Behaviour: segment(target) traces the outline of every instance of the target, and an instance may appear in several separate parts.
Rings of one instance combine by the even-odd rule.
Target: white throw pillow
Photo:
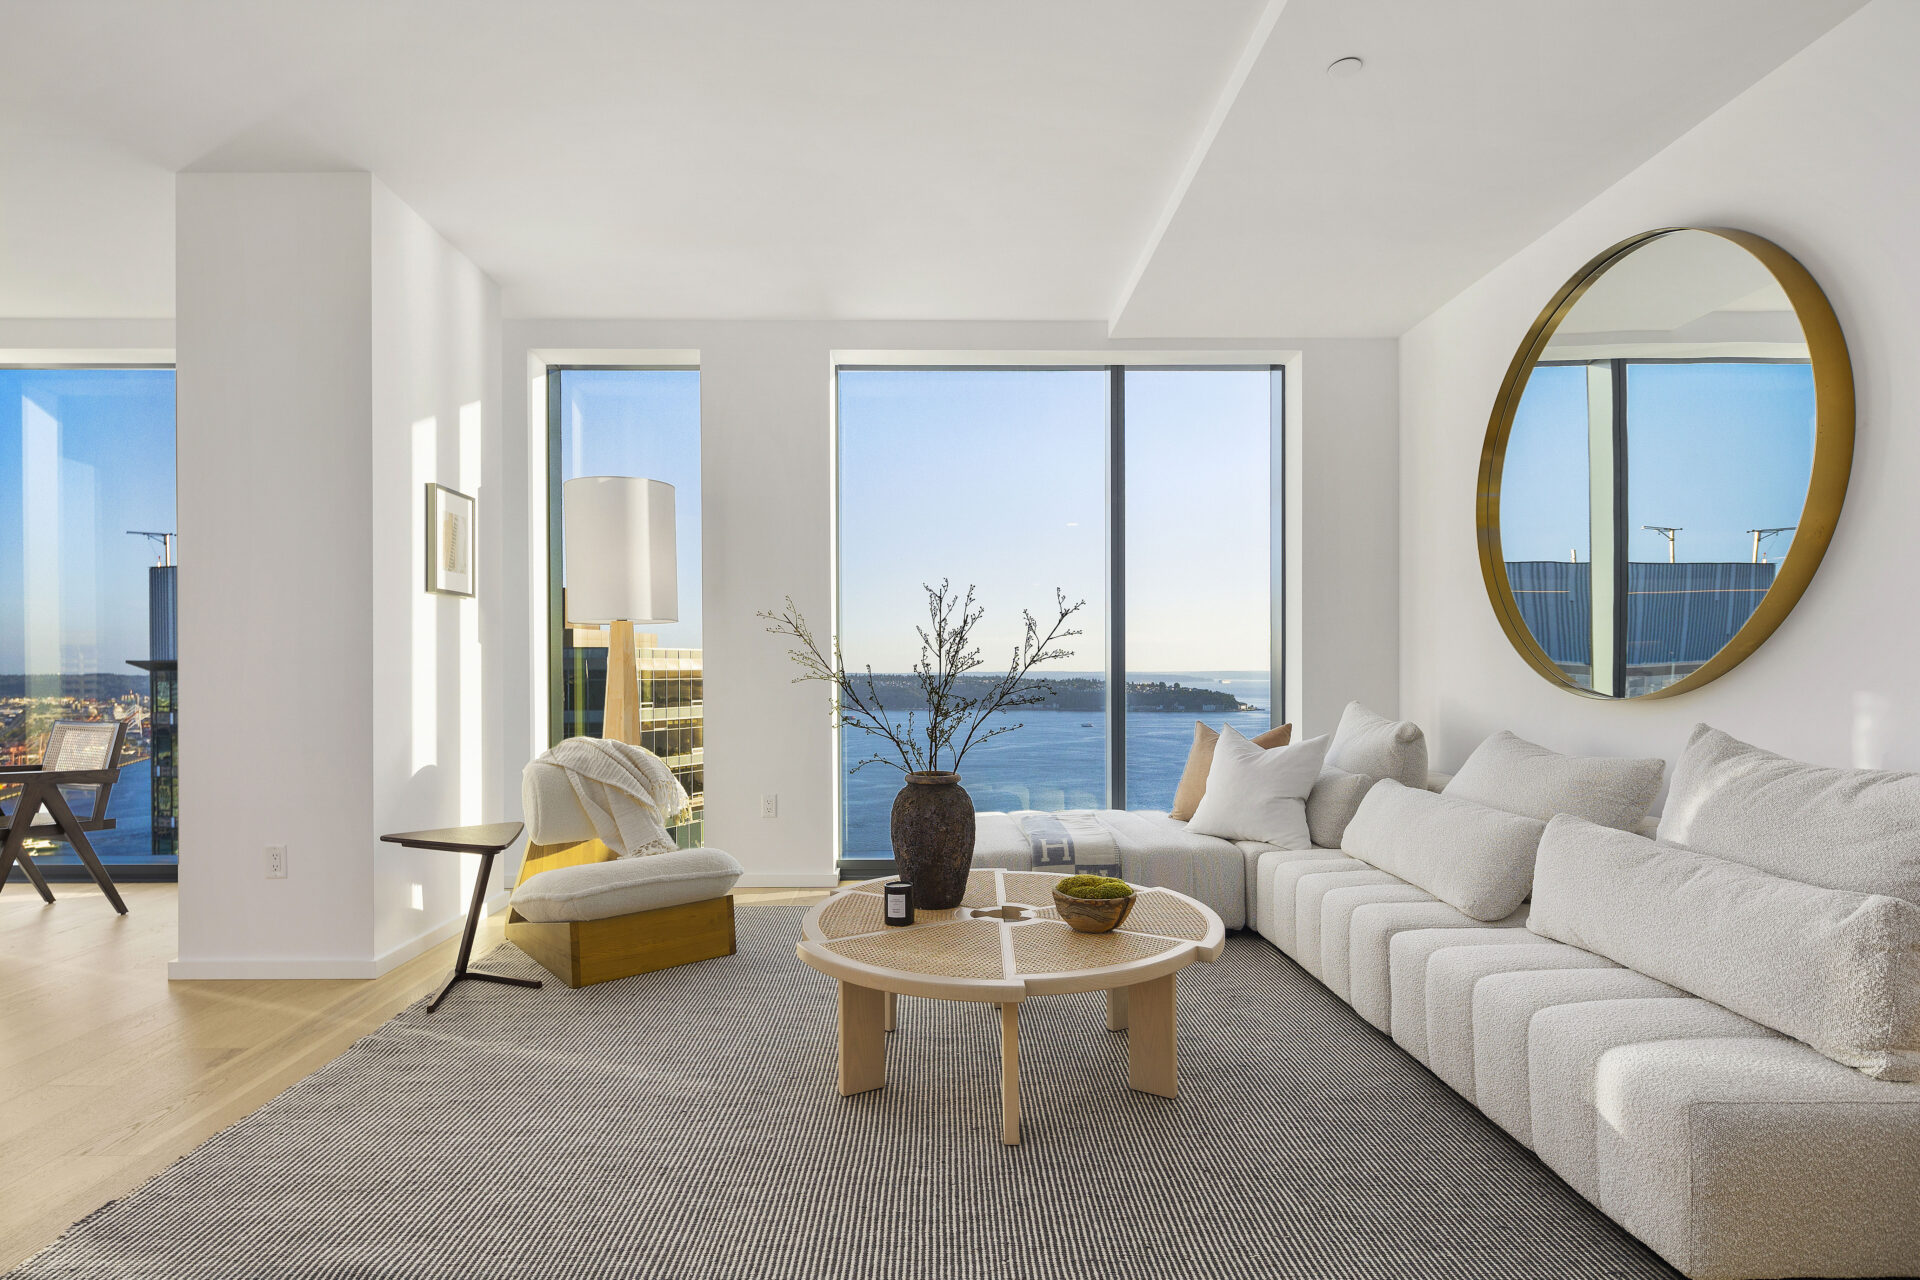
[[[1308,827],[1314,846],[1327,849],[1340,849],[1346,829],[1376,780],[1366,775],[1351,773],[1329,765],[1323,767],[1305,804]]]
[[[1517,910],[1531,890],[1535,852],[1546,825],[1540,821],[1461,799],[1404,786],[1391,779],[1381,779],[1369,791],[1346,830],[1342,846],[1343,852],[1419,887],[1478,921],[1502,920]]]
[[[1529,927],[1534,933],[1594,952],[1701,997],[1810,1045],[1824,1055],[1879,1079],[1920,1081],[1920,906],[1896,897],[1815,886],[1746,865],[1563,816],[1553,820],[1540,844]]]
[[[1898,897],[1920,905],[1920,773],[1816,767],[1746,744],[1706,724],[1696,726],[1677,764],[1658,832],[1660,840],[1819,886]]]
[[[1228,726],[1222,730],[1207,777],[1206,790],[1187,826],[1191,832],[1228,839],[1261,841],[1283,850],[1313,848],[1304,803],[1320,773],[1329,743],[1325,736],[1285,747],[1263,748]]]
[[[1328,753],[1326,762],[1345,771],[1375,778],[1391,778],[1410,788],[1423,788],[1427,785],[1428,751],[1423,731],[1410,721],[1394,721],[1374,713],[1355,701],[1345,707]]]
[[[1631,830],[1647,815],[1658,795],[1665,762],[1657,758],[1593,757],[1563,755],[1501,730],[1487,738],[1476,748],[1445,788],[1444,794],[1545,821],[1563,813],[1617,829]]]

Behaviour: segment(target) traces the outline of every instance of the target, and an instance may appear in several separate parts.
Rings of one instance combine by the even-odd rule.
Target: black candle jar
[[[911,882],[896,880],[886,884],[884,918],[886,924],[890,926],[906,926],[914,923],[914,912]]]

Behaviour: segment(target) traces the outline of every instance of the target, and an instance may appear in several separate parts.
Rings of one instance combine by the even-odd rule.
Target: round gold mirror
[[[1483,574],[1495,612],[1516,649],[1544,678],[1583,695],[1610,698],[1664,697],[1696,688],[1732,670],[1778,627],[1801,596],[1824,555],[1843,503],[1852,459],[1854,415],[1851,367],[1842,332],[1822,291],[1797,260],[1765,238],[1735,230],[1681,228],[1650,232],[1614,246],[1588,264],[1548,304],[1514,358],[1493,411],[1482,456],[1477,513]]]

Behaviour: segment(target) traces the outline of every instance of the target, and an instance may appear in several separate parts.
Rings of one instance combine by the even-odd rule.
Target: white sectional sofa
[[[1136,884],[1168,888],[1193,896],[1215,910],[1229,930],[1254,927],[1257,910],[1258,867],[1267,855],[1338,858],[1338,848],[1316,846],[1290,851],[1260,840],[1220,838],[1191,831],[1186,822],[1162,810],[1088,810],[1071,814],[1115,845],[1124,878]],[[1335,846],[1352,810],[1375,778],[1413,778],[1438,791],[1451,775],[1429,773],[1424,735],[1412,723],[1387,720],[1354,703],[1348,706],[1326,752],[1327,766],[1312,798],[1306,807],[1310,835]],[[1023,871],[1035,869],[1032,843],[1020,824],[1025,818],[1069,816],[1017,811],[977,813],[974,866]]]
[[[1690,1277],[1920,1276],[1920,776],[1815,768],[1772,755],[1700,726],[1680,760],[1664,819],[1650,816],[1663,762],[1562,757],[1503,734],[1489,738],[1454,778],[1427,773],[1425,798],[1388,779],[1371,784],[1337,847],[1286,848],[1198,835],[1166,813],[1087,814],[1118,831],[1125,878],[1187,891],[1212,905],[1230,927],[1253,927],[1603,1210]],[[1033,863],[1017,815],[982,814],[978,864],[1026,869]],[[1498,809],[1506,838],[1534,832],[1523,870],[1533,901],[1513,893],[1515,848],[1493,849],[1484,813],[1462,816],[1458,806]],[[1385,758],[1369,759],[1370,778],[1408,778],[1414,748],[1403,729]]]
[[[1564,866],[1546,924],[1525,906],[1499,921],[1479,920],[1358,858],[1319,850],[1266,852],[1256,862],[1254,926],[1597,1205],[1691,1277],[1920,1276],[1920,1044],[1920,776],[1813,769],[1743,746],[1702,726],[1688,747],[1656,846],[1643,820],[1631,836],[1563,817],[1548,827],[1540,864]],[[1676,890],[1638,871],[1608,883],[1601,874],[1610,841],[1683,861]],[[1632,936],[1660,942],[1641,962],[1659,977],[1536,931],[1589,933],[1622,954]],[[1683,887],[1717,874],[1744,877],[1749,888],[1702,912]],[[1805,920],[1758,915],[1809,895],[1830,894],[1839,908]],[[1805,1025],[1826,1041],[1819,1050],[1778,1030]],[[1669,924],[1664,911],[1692,911],[1691,928]],[[1834,1053],[1880,1072],[1880,1079],[1835,1059]]]

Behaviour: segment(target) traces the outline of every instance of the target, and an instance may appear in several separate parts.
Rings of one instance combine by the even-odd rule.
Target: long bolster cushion
[[[1677,764],[1657,839],[1811,884],[1869,894],[1886,894],[1920,905],[1920,774],[1807,765],[1752,746],[1704,724],[1696,726]]]
[[[1419,887],[1476,920],[1495,921],[1511,915],[1526,898],[1531,887],[1536,846],[1546,825],[1541,821],[1449,796],[1403,786],[1389,778],[1375,783],[1346,830],[1342,848],[1345,853]]]
[[[523,919],[541,923],[598,920],[726,896],[744,870],[732,856],[718,849],[696,848],[640,857],[624,858],[542,871],[528,878],[513,892],[512,907]]]
[[[1665,762],[1657,758],[1587,757],[1563,755],[1500,730],[1486,739],[1476,748],[1445,788],[1444,794],[1545,821],[1563,812],[1610,827],[1631,830],[1646,817],[1658,794]]]
[[[1920,1081],[1920,907],[1903,899],[1820,887],[1562,815],[1554,819],[1541,842],[1529,928],[1543,936],[1596,952],[1773,1028],[1877,1079]]]

